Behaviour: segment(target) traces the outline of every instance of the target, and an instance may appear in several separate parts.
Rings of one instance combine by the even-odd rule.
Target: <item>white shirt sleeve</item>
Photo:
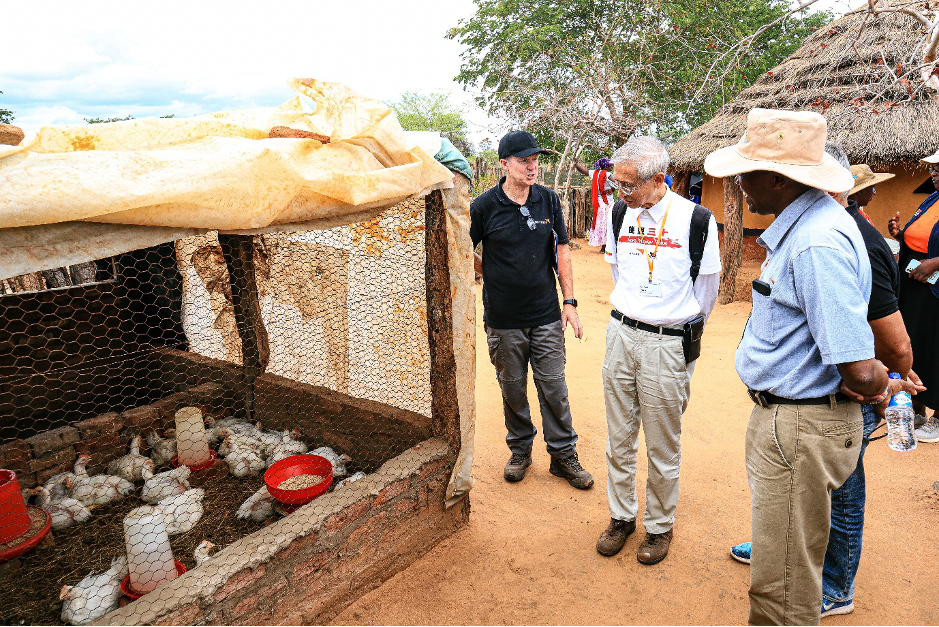
[[[617,261],[617,247],[618,233],[614,233],[612,218],[612,207],[610,207],[607,223],[607,229],[606,244],[604,256],[605,260],[611,265],[614,288],[618,281],[619,277]]]
[[[716,273],[720,273],[722,268],[719,244],[719,239],[716,221],[712,214],[709,222],[707,239],[699,272],[700,275]]]
[[[694,283],[693,290],[694,296],[701,308],[701,312],[707,319],[715,307],[720,285],[720,272],[699,275]]]

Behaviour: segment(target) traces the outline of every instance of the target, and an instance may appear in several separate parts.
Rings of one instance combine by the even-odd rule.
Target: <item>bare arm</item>
[[[476,274],[482,274],[482,258],[479,254],[474,252],[474,269]]]
[[[862,361],[848,362],[836,365],[843,379],[842,387],[847,389],[857,395],[866,398],[879,398],[887,388],[888,381],[887,370],[878,359],[868,359]]]
[[[557,245],[558,267],[558,276],[564,300],[574,299],[573,276],[570,248],[569,244]],[[571,305],[564,305],[562,312],[562,329],[566,329],[567,324],[570,323],[574,331],[576,338],[581,339],[583,335],[583,328],[579,320],[576,308]]]
[[[589,170],[575,161],[574,164],[574,168],[581,174],[585,176],[589,176]]]
[[[870,325],[874,334],[875,350],[875,356],[887,367],[890,372],[898,372],[902,378],[906,379],[912,366],[912,352],[910,340],[904,325],[900,312],[896,312],[886,317],[870,321]]]

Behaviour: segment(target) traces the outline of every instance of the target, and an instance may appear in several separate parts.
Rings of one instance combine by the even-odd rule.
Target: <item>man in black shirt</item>
[[[573,428],[564,373],[565,360],[564,330],[569,322],[579,340],[583,333],[573,296],[573,279],[568,236],[559,200],[554,191],[536,183],[540,150],[532,134],[516,130],[504,136],[499,143],[500,163],[506,174],[498,184],[481,195],[472,203],[470,232],[474,246],[483,242],[482,256],[476,255],[476,271],[483,275],[483,300],[489,353],[502,391],[508,445],[512,454],[503,474],[507,481],[521,481],[531,463],[531,451],[537,431],[532,422],[527,393],[527,369],[530,362],[538,395],[547,450],[551,458],[550,473],[565,479],[575,488],[588,489],[593,485],[593,478],[579,463],[575,446],[577,435]],[[564,299],[563,310],[558,306],[556,273],[560,283]]]

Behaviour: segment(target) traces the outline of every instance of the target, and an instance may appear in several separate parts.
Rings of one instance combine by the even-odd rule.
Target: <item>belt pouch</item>
[[[686,363],[690,363],[696,360],[701,354],[701,345],[705,320],[704,315],[699,316],[684,324],[683,329],[682,343],[684,355]]]

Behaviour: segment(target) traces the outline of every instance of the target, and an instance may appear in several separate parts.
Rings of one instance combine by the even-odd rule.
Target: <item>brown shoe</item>
[[[636,527],[635,520],[629,521],[625,521],[611,518],[610,523],[604,532],[602,533],[597,542],[597,551],[604,556],[614,556],[621,550],[625,543],[628,536],[634,532]]]
[[[672,529],[664,533],[658,534],[647,533],[645,538],[638,550],[637,557],[638,561],[646,565],[653,565],[658,563],[664,559],[668,553],[669,546],[673,536]]]

